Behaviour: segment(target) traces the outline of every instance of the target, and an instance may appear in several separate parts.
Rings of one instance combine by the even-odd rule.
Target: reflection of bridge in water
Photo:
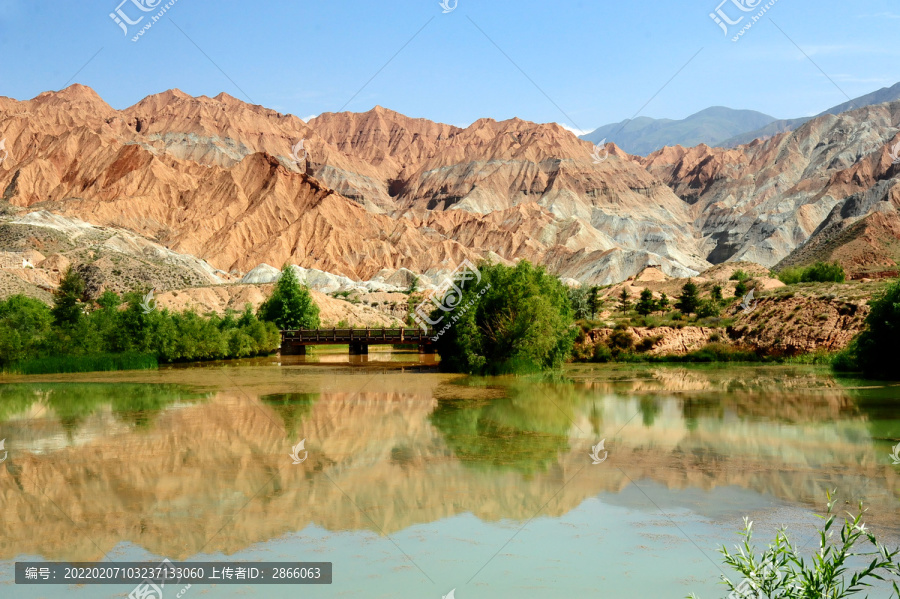
[[[424,331],[419,328],[386,328],[376,329],[368,328],[362,329],[349,329],[345,328],[288,330],[281,331],[281,355],[305,355],[307,346],[322,345],[349,345],[349,355],[366,355],[370,345],[417,345],[421,354],[435,354],[434,344],[430,339],[435,335],[433,330]]]

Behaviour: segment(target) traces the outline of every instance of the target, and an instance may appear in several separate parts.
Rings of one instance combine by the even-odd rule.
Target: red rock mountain
[[[558,275],[593,283],[613,283],[655,264],[672,276],[689,276],[717,262],[736,257],[774,266],[813,235],[840,203],[897,174],[884,145],[897,133],[900,104],[887,104],[811,121],[795,132],[733,150],[668,147],[644,159],[631,157],[612,146],[595,156],[592,146],[554,124],[480,119],[465,129],[408,117],[380,107],[365,113],[326,113],[306,123],[296,117],[245,103],[225,94],[194,98],[175,89],[152,96],[126,109],[114,110],[89,88],[77,85],[23,102],[0,97],[0,131],[9,154],[0,164],[2,201],[14,208],[53,210],[97,225],[127,228],[179,252],[192,254],[225,271],[246,271],[263,262],[279,265],[285,261],[359,279],[369,278],[383,268],[405,268],[428,275],[451,269],[464,258],[529,259],[546,265]]]

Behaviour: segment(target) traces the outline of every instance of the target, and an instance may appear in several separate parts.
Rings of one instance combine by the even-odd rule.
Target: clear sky
[[[0,94],[22,100],[75,81],[92,87],[115,108],[128,107],[147,95],[175,87],[193,95],[225,93],[303,118],[328,111],[365,111],[378,104],[411,116],[460,125],[485,117],[559,123],[584,130],[635,116],[681,118],[712,105],[754,109],[782,118],[810,115],[857,96],[900,81],[900,9],[894,0],[779,0],[735,43],[730,38],[770,0],[726,0],[720,10],[732,21],[745,17],[726,34],[710,17],[720,0],[646,0],[458,1],[455,9],[444,14],[438,0],[300,0],[292,1],[178,0],[136,43],[130,40],[169,0],[29,0],[0,0]],[[130,20],[144,19],[125,32],[108,16],[118,8]]]

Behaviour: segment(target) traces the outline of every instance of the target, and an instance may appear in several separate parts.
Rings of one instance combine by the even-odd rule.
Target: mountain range
[[[580,138],[596,144],[603,142],[613,142],[628,153],[645,156],[666,146],[681,145],[687,147],[703,144],[730,148],[749,143],[756,139],[766,139],[777,134],[793,130],[811,119],[829,114],[835,115],[862,107],[900,100],[900,82],[830,108],[814,116],[789,119],[779,119],[753,110],[736,110],[719,106],[709,108],[680,120],[640,117],[602,126]]]
[[[840,254],[856,274],[892,270],[899,258],[892,247],[868,241],[895,236],[900,192],[891,153],[900,130],[900,102],[885,103],[812,119],[795,130],[735,148],[669,146],[644,157],[631,155],[610,143],[601,152],[556,124],[482,119],[465,128],[407,117],[379,106],[365,113],[326,113],[308,121],[223,95],[193,97],[174,89],[153,95],[122,111],[111,108],[91,88],[76,85],[26,101],[0,98],[0,132],[8,152],[0,164],[0,215],[44,211],[137,235],[168,251],[200,258],[224,275],[240,276],[262,264],[291,264],[363,281],[403,269],[434,278],[452,271],[463,259],[511,262],[524,258],[543,265],[561,278],[591,284],[613,284],[654,265],[670,276],[690,276],[726,260],[749,260],[772,268],[813,238],[852,236],[856,254]],[[92,254],[80,251],[66,259],[90,264]]]
[[[777,118],[751,110],[737,110],[720,106],[708,108],[680,120],[639,117],[603,126],[580,138],[596,144],[607,142],[614,143],[628,153],[644,156],[664,147],[678,145],[689,147],[704,144],[715,146],[748,131],[759,130],[775,122]]]

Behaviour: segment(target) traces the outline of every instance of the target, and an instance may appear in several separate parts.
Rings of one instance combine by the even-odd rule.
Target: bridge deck
[[[433,330],[424,331],[420,328],[387,328],[375,329],[371,328],[361,329],[336,328],[326,329],[318,329],[288,330],[281,331],[282,343],[282,353],[305,353],[305,347],[315,345],[350,345],[350,353],[368,353],[367,349],[369,345],[390,344],[403,344],[418,345],[421,352],[432,346],[431,337],[435,336]]]

